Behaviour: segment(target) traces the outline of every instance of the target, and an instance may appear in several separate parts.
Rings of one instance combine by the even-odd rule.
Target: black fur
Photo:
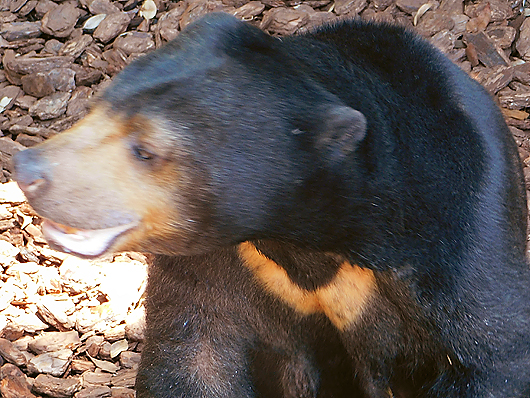
[[[228,248],[204,256],[184,257],[158,256],[150,269],[147,297],[147,335],[137,382],[137,395],[161,397],[317,397],[351,397],[355,389],[352,368],[337,332],[323,316],[301,317],[264,292],[249,272],[242,266],[236,248]]]
[[[499,112],[483,90],[422,40],[400,28],[357,21],[339,23],[308,34],[279,40],[266,37],[253,28],[223,16],[211,16],[192,27],[192,32],[203,32],[212,43],[189,47],[208,59],[218,57],[222,66],[200,72],[193,69],[188,80],[176,79],[173,95],[146,95],[145,101],[160,103],[160,97],[171,102],[161,113],[170,120],[191,122],[196,140],[210,148],[193,155],[208,169],[218,170],[211,184],[216,222],[226,244],[261,237],[301,247],[340,254],[353,263],[380,271],[381,301],[359,326],[343,333],[342,338],[369,395],[380,396],[390,387],[397,396],[456,397],[507,397],[526,396],[530,383],[529,271],[525,259],[526,204],[517,151]],[[361,112],[367,119],[366,135],[360,140],[351,139],[356,150],[344,157],[321,149],[317,144],[330,109],[345,105]],[[294,281],[307,288],[327,282],[335,269],[333,264],[297,262],[280,261]],[[110,89],[111,102],[118,107],[125,95]],[[150,75],[161,65],[146,58],[144,66]],[[185,110],[173,109],[175,97],[186,104]],[[121,88],[129,75],[125,72],[115,86]]]
[[[524,259],[526,206],[517,151],[500,114],[485,92],[422,40],[400,28],[357,21],[336,24],[305,35],[278,40],[265,37],[251,27],[222,16],[212,16],[195,25],[191,31],[216,30],[205,34],[216,47],[212,50],[190,45],[190,51],[221,58],[223,66],[204,72],[215,80],[205,85],[203,74],[189,76],[189,82],[178,79],[175,84],[195,89],[175,90],[178,98],[196,110],[162,109],[165,117],[179,121],[200,120],[194,131],[202,145],[218,145],[222,138],[233,144],[195,154],[206,169],[226,170],[217,181],[211,181],[219,227],[228,243],[263,237],[296,246],[341,254],[352,262],[392,276],[380,277],[382,304],[359,326],[341,336],[374,397],[389,387],[405,396],[505,397],[526,396],[529,384],[529,325],[528,268]],[[347,105],[366,115],[367,131],[352,155],[341,157],[318,149],[317,142],[328,107]],[[326,283],[336,266],[325,263],[308,271],[315,263],[279,261],[302,288]],[[407,292],[414,304],[405,301],[396,286]],[[121,88],[128,76],[126,71],[116,86]],[[150,90],[146,101],[160,101]],[[174,95],[162,95],[163,99],[174,100]],[[149,67],[158,68],[161,64],[149,62]],[[119,93],[118,103],[127,96]]]

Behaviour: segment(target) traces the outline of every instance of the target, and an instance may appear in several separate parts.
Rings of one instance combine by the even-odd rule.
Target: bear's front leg
[[[156,257],[149,270],[149,276],[146,307],[147,312],[145,342],[136,383],[137,397],[176,398],[180,397],[193,398],[205,397],[232,398],[254,397],[254,393],[250,378],[248,351],[253,337],[252,329],[243,319],[242,313],[248,313],[248,302],[244,294],[239,295],[239,286],[226,286],[227,281],[239,279],[232,275],[221,277],[221,273],[233,273],[230,253],[221,251],[209,256],[191,257]]]
[[[235,340],[222,342],[216,338],[209,341],[205,339],[191,339],[191,341],[180,341],[178,336],[175,340],[171,339],[163,342],[148,341],[142,353],[142,360],[136,382],[137,396],[142,398],[151,397],[163,398],[192,397],[218,397],[222,398],[235,397],[253,397],[254,393],[249,379],[248,366],[244,353],[244,345],[239,345]]]

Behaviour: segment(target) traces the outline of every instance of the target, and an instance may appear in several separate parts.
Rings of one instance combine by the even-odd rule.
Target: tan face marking
[[[86,117],[67,131],[35,147],[49,166],[46,172],[49,177],[49,185],[44,193],[34,196],[30,202],[42,216],[63,225],[62,232],[73,233],[77,230],[98,230],[136,222],[136,227],[116,239],[112,247],[113,251],[130,250],[151,250],[154,242],[160,242],[160,247],[169,240],[176,242],[183,223],[180,212],[182,199],[176,192],[180,192],[187,187],[180,186],[183,180],[176,163],[164,158],[172,148],[163,137],[170,135],[156,120],[137,115],[130,117],[112,112],[107,104],[101,103]],[[131,149],[135,144],[152,149],[158,154],[163,154],[153,168],[136,158]],[[155,147],[157,142],[164,142],[164,148]]]
[[[261,254],[254,245],[248,242],[239,244],[239,252],[245,266],[251,270],[256,278],[265,288],[269,292],[279,298],[292,308],[303,315],[309,315],[317,313],[324,313],[333,324],[340,330],[344,330],[358,319],[370,299],[376,292],[376,282],[373,271],[352,265],[345,260],[334,278],[330,283],[313,291],[306,290],[293,283],[287,273],[281,266]]]

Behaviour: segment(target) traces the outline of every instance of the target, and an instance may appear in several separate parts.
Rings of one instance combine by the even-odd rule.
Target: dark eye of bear
[[[132,150],[133,153],[136,158],[141,161],[151,161],[155,159],[156,155],[152,152],[146,149],[144,146],[140,145],[133,145]]]

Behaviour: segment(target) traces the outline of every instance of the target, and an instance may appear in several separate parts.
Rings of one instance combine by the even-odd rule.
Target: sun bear
[[[87,258],[126,249],[154,253],[148,281],[146,342],[137,379],[137,397],[402,397],[528,397],[530,393],[530,273],[525,257],[526,229],[526,198],[518,152],[499,111],[486,92],[426,42],[400,27],[354,20],[334,23],[294,37],[276,38],[225,14],[211,14],[186,28],[174,41],[130,64],[95,102],[90,114],[70,130],[15,156],[16,179],[34,208],[44,218],[43,231],[52,246]]]

